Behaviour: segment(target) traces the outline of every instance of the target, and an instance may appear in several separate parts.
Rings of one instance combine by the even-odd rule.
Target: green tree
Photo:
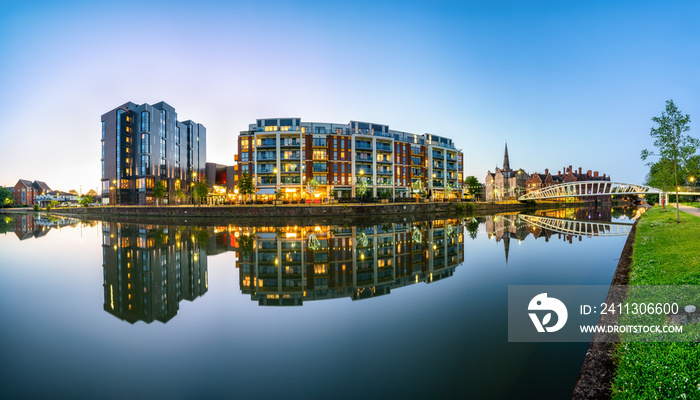
[[[482,186],[478,180],[475,176],[467,176],[464,180],[463,184],[466,189],[468,194],[474,198],[478,195],[480,191]]]
[[[94,202],[94,198],[91,196],[86,195],[80,198],[79,202],[83,207],[87,207],[89,204]]]
[[[165,182],[161,180],[156,180],[153,189],[153,195],[157,200],[157,204],[162,201],[165,195],[166,191],[166,189]]]
[[[11,206],[13,202],[13,198],[12,193],[9,189],[4,187],[0,187],[0,207],[7,207]]]
[[[694,156],[700,143],[697,139],[684,133],[690,131],[690,116],[682,114],[675,105],[671,99],[666,102],[666,108],[660,117],[653,117],[652,121],[658,125],[651,128],[650,135],[655,139],[654,144],[658,149],[662,161],[672,162],[674,170],[674,187],[676,191],[676,201],[677,223],[680,223],[680,218],[678,204],[678,171],[680,166],[683,172],[690,158]],[[641,159],[646,160],[652,153],[646,149],[641,152]]]
[[[185,195],[182,189],[180,188],[178,188],[175,192],[176,197],[182,202],[184,199]]]
[[[202,202],[202,200],[206,198],[209,192],[208,184],[206,178],[201,181],[202,182],[197,182],[195,185],[195,189],[194,189],[196,197],[199,199],[200,206]]]
[[[244,172],[241,177],[238,184],[238,189],[240,194],[244,196],[248,196],[248,200],[250,199],[250,195],[254,194],[255,190],[255,187],[253,183],[252,178],[247,172]]]

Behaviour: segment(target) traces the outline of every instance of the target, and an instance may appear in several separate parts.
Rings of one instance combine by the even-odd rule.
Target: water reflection
[[[77,226],[79,219],[68,217],[61,217],[47,216],[43,214],[36,215],[34,214],[18,214],[16,215],[3,215],[0,224],[0,233],[5,233],[11,231],[16,235],[19,240],[24,240],[32,238],[42,238],[52,229]]]
[[[508,213],[482,217],[354,226],[324,225],[247,227],[234,225],[210,227],[195,227],[130,224],[103,221],[102,232],[104,287],[104,310],[125,321],[166,322],[175,316],[183,299],[192,301],[208,292],[207,257],[234,250],[240,291],[262,306],[301,306],[306,301],[342,298],[357,300],[391,294],[390,290],[423,282],[428,284],[452,276],[465,257],[465,234],[475,240],[482,231],[491,239],[503,243],[507,263],[511,239],[521,242],[529,237],[547,242],[555,238],[572,244],[586,237],[626,234],[631,226],[620,221],[637,217],[640,212],[636,209],[619,210],[562,209],[530,213]]]
[[[260,305],[279,306],[302,305],[304,301],[346,297],[356,300],[389,294],[392,289],[421,282],[430,283],[453,275],[456,267],[464,260],[464,240],[462,219],[447,219],[424,222],[400,223],[353,227],[329,226],[298,226],[278,228],[243,228],[234,232],[240,246],[236,265],[240,268],[240,289]]]
[[[511,238],[519,243],[531,235],[534,240],[542,238],[546,243],[551,239],[563,240],[571,244],[576,239],[581,242],[584,237],[617,236],[625,236],[629,234],[632,224],[621,221],[636,219],[644,212],[644,208],[628,207],[592,209],[575,208],[537,211],[531,214],[517,212],[500,214],[493,216],[481,218],[485,226],[486,232],[489,238],[503,243],[506,262],[508,261]],[[471,222],[466,225],[472,239],[476,238],[480,218],[474,218]]]
[[[206,293],[208,288],[207,255],[204,249],[208,244],[209,235],[206,228],[137,225],[103,222],[102,230],[104,304],[104,310],[121,319],[133,323],[140,320],[149,323],[155,320],[165,323],[176,315],[182,300],[192,301]]]

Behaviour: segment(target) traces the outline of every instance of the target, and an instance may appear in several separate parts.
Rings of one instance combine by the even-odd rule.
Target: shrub
[[[50,204],[46,206],[46,210],[47,212],[51,210],[51,205]]]
[[[33,210],[35,211],[39,211],[39,207],[38,204],[34,204],[33,206]]]

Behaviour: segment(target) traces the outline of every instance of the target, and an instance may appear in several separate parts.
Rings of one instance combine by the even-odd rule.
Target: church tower
[[[507,142],[506,141],[505,149],[503,165],[503,170],[506,171],[510,171],[509,158],[507,146]]]

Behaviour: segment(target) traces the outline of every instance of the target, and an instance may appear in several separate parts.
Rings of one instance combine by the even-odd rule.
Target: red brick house
[[[41,181],[36,181],[32,182],[24,179],[20,179],[12,190],[14,200],[14,204],[18,205],[23,204],[30,206],[34,205],[36,202],[36,197],[43,194],[47,193],[52,190],[47,184]]]
[[[584,174],[580,166],[577,171],[570,166],[563,169],[564,173],[560,170],[556,175],[551,175],[548,169],[546,169],[544,174],[535,173],[531,174],[526,184],[526,189],[528,193],[542,188],[562,183],[566,183],[580,181],[609,181],[612,179],[604,173],[601,177],[598,171],[593,171],[589,170]],[[600,196],[599,200],[609,200],[609,196]],[[589,194],[592,185],[588,185]]]

